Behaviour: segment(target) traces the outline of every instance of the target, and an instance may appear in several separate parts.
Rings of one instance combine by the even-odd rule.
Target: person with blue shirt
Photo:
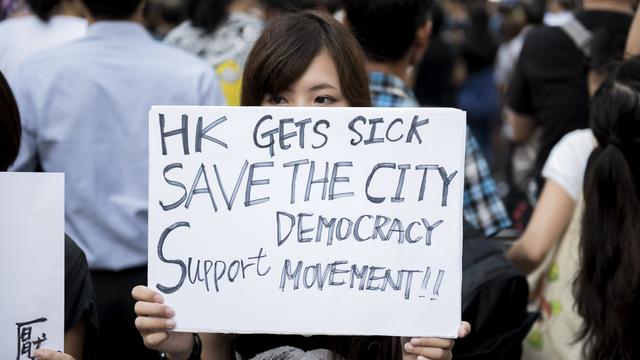
[[[134,285],[146,282],[147,246],[148,113],[152,105],[224,105],[224,99],[212,69],[193,55],[156,42],[142,25],[144,0],[82,0],[89,11],[87,37],[35,55],[19,66],[10,80],[22,115],[23,132],[19,154],[12,170],[32,171],[40,167],[43,171],[64,172],[66,181],[65,212],[66,231],[78,244],[86,254],[97,298],[100,333],[97,346],[97,359],[122,359],[123,349],[127,349],[126,359],[157,359],[157,354],[146,349],[134,325],[133,302],[128,294]]]
[[[369,84],[373,105],[377,107],[416,107],[420,106],[411,88],[407,85],[410,68],[418,64],[426,51],[431,33],[430,10],[432,6],[432,0],[346,0],[345,5],[346,21],[350,26],[364,50],[367,58],[367,68],[369,75]],[[511,225],[511,221],[499,196],[488,165],[473,134],[467,129],[467,138],[465,158],[464,199],[464,219],[483,232],[485,236],[491,236]]]

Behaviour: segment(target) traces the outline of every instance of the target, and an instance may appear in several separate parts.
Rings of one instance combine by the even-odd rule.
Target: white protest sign
[[[0,358],[22,360],[34,359],[34,350],[41,348],[63,351],[64,339],[64,175],[51,173],[0,173],[0,246],[0,254],[4,254],[0,266],[0,276],[3,286],[0,313]]]
[[[177,330],[234,333],[265,333],[424,336],[455,337],[460,324],[463,180],[466,125],[464,112],[454,109],[231,107],[154,107],[150,112],[149,151],[149,286],[164,295],[165,302],[176,310]]]

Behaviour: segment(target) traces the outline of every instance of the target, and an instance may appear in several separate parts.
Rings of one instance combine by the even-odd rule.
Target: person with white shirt
[[[128,294],[135,284],[146,283],[148,193],[148,111],[154,105],[225,105],[214,71],[208,65],[193,55],[155,41],[142,25],[144,0],[83,0],[89,12],[87,35],[79,40],[36,54],[20,65],[10,81],[18,102],[22,118],[23,133],[21,148],[13,170],[32,171],[39,166],[45,171],[64,172],[66,184],[65,209],[66,231],[86,253],[97,298],[100,333],[97,346],[97,359],[121,359],[125,348],[129,359],[157,359],[158,354],[146,350],[134,326],[133,301]]]
[[[80,0],[27,0],[32,15],[17,17],[0,22],[0,70],[10,79],[15,68],[27,58],[35,53],[81,38],[86,32],[86,21],[83,17],[86,11]]]

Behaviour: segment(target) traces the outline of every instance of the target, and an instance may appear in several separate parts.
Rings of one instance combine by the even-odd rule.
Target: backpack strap
[[[560,27],[570,38],[577,48],[588,58],[590,57],[591,53],[590,45],[593,35],[578,19],[575,18]]]

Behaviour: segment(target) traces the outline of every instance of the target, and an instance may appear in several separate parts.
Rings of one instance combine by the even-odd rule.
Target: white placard
[[[3,256],[0,266],[0,278],[4,287],[2,291],[2,306],[0,310],[0,359],[32,360],[37,347],[63,351],[64,339],[64,175],[52,173],[10,173],[0,172],[0,252]]]
[[[465,113],[456,109],[231,107],[154,107],[150,112],[149,147],[149,287],[163,294],[166,302],[176,310],[177,330],[234,333],[264,333],[423,336],[455,337],[460,323],[462,218],[465,135]]]

